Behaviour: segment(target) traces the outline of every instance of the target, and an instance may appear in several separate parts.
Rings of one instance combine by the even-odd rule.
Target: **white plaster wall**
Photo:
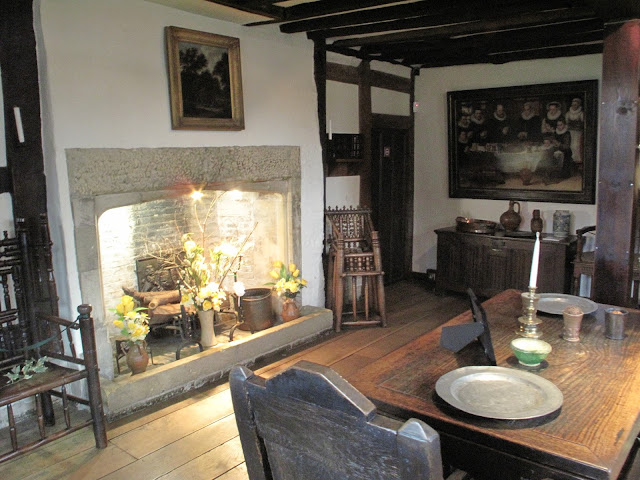
[[[328,177],[326,180],[326,206],[333,208],[347,206],[355,206],[359,205],[360,191],[360,176],[355,175],[353,176],[344,176]]]
[[[420,273],[436,266],[436,236],[434,229],[454,225],[458,215],[481,219],[498,221],[500,216],[508,207],[508,200],[452,199],[448,197],[447,91],[451,91],[595,79],[601,80],[602,55],[588,55],[578,57],[516,62],[499,65],[476,65],[423,69],[416,79],[416,100],[421,105],[415,116],[415,177],[413,270]],[[542,202],[521,202],[523,222],[520,229],[528,230],[533,209],[540,209],[544,222],[544,232],[552,231],[552,214],[557,209],[569,209],[573,214],[571,230],[596,223],[596,205],[546,203]]]
[[[2,193],[0,196],[0,235],[7,230],[12,237],[14,232],[12,207],[11,202],[11,197],[9,193]],[[2,136],[0,139],[0,167],[4,167],[7,165],[6,150],[6,136]],[[4,115],[0,115],[0,132],[5,132],[5,128]],[[0,81],[0,105],[4,105],[2,85]]]
[[[45,157],[55,262],[62,312],[68,314],[81,300],[74,248],[73,228],[66,165],[65,148],[197,147],[202,146],[295,145],[301,148],[302,176],[302,272],[310,285],[303,292],[303,303],[319,306],[324,303],[324,288],[321,262],[323,202],[323,176],[318,132],[316,91],[313,76],[313,44],[303,36],[280,35],[275,26],[249,28],[188,13],[141,0],[40,0],[36,5],[36,23],[40,66]],[[171,25],[236,37],[240,40],[246,130],[236,132],[212,131],[180,131],[171,129],[164,33],[164,27]]]
[[[327,81],[326,101],[327,131],[328,134],[330,121],[332,133],[360,133],[359,120],[358,87],[357,85],[333,81]],[[326,206],[355,206],[359,204],[359,176],[350,176],[348,177],[329,177],[326,181]],[[394,115],[410,115],[410,99],[409,94],[373,87],[371,92],[372,100],[372,113]],[[371,69],[407,78],[410,77],[410,70],[405,67],[374,61],[371,65]],[[361,60],[355,58],[339,55],[329,52],[327,56],[328,62],[357,66]]]
[[[332,133],[348,133],[355,134],[359,133],[358,86],[334,81],[327,81],[326,90],[326,122],[327,134],[331,126]]]

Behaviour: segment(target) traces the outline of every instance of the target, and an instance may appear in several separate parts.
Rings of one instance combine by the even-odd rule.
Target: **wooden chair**
[[[581,288],[581,276],[584,275],[593,278],[595,261],[595,251],[584,251],[586,240],[586,235],[592,232],[596,233],[596,226],[587,226],[576,230],[577,240],[576,255],[574,263],[571,293],[579,296]],[[633,285],[631,295],[633,306],[638,304],[640,285],[640,256],[636,253],[634,257],[633,274]],[[591,297],[591,291],[588,296]]]
[[[374,229],[370,210],[363,208],[338,209],[326,209],[325,214],[330,226],[328,264],[327,304],[335,313],[335,330],[339,332],[342,325],[376,325],[386,326],[386,314],[382,264],[378,234]],[[343,313],[345,288],[351,284],[351,321],[342,321]],[[362,308],[358,309],[358,285],[361,289]],[[371,303],[376,311],[377,317],[370,316]],[[364,312],[364,319],[358,317],[358,313]]]
[[[56,316],[37,312],[29,301],[31,294],[30,286],[34,283],[23,263],[28,254],[25,231],[18,231],[19,237],[11,240],[6,233],[0,244],[0,284],[2,291],[0,302],[0,407],[6,407],[8,418],[11,449],[0,453],[0,462],[4,461],[34,449],[89,425],[93,425],[96,446],[103,449],[107,446],[106,430],[102,405],[91,307],[85,304],[78,307],[79,317],[74,323]],[[18,439],[18,428],[13,410],[13,404],[29,398],[35,399],[39,439]],[[31,359],[35,360],[47,356],[47,371],[11,383],[6,374]],[[71,423],[70,402],[89,406],[89,418],[75,425]],[[47,428],[55,426],[51,396],[60,397],[65,426],[57,429]],[[86,380],[88,398],[81,398],[67,391],[67,385]],[[82,353],[75,347],[78,340],[82,343]],[[79,330],[79,339],[73,332]]]
[[[443,479],[439,434],[420,420],[411,419],[404,423],[377,414],[374,404],[330,368],[305,361],[301,361],[274,377],[266,380],[255,375],[245,367],[235,366],[230,373],[231,396],[250,480],[327,479],[355,480],[396,479]]]
[[[574,266],[573,271],[572,286],[571,290],[573,295],[580,295],[580,289],[581,275],[593,277],[594,269],[594,251],[584,251],[586,239],[585,235],[596,230],[596,226],[587,226],[576,230],[577,239],[576,256],[573,262]]]

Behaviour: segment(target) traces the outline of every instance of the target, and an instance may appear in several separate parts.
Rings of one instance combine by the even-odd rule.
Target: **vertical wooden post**
[[[631,284],[633,271],[635,216],[637,208],[637,196],[636,167],[638,139],[638,95],[640,83],[640,19],[606,25],[603,55],[603,66],[599,148],[599,166],[595,268],[592,287],[593,297],[597,302],[619,305],[629,305],[631,301]]]
[[[320,143],[322,150],[323,171],[325,180],[325,186],[323,187],[325,204],[326,204],[326,178],[328,175],[328,145],[326,131],[327,114],[326,109],[326,102],[327,98],[326,91],[326,46],[324,38],[314,38],[314,77],[317,93],[317,101]]]
[[[371,134],[372,124],[372,105],[371,94],[370,61],[362,61],[359,67],[359,128],[362,139],[362,155],[363,160],[360,171],[360,204],[363,206],[371,206],[372,202],[371,190],[372,150],[371,144],[372,140]]]
[[[314,38],[314,77],[317,93],[317,103],[319,136],[322,153],[323,175],[323,212],[327,205],[326,194],[326,185],[329,172],[328,159],[329,161],[329,143],[326,133],[326,103],[327,99],[326,90],[327,72],[326,61],[326,44],[324,38]],[[332,275],[328,268],[328,248],[326,235],[327,229],[326,218],[323,214],[323,225],[324,241],[322,253],[322,262],[324,275],[325,291],[325,303],[328,304],[329,292],[332,287],[328,282]]]
[[[12,197],[14,218],[24,218],[29,231],[30,243],[35,244],[35,236],[41,213],[46,213],[47,207],[41,132],[41,120],[38,71],[35,34],[33,27],[33,2],[22,0],[2,0],[0,4],[0,64],[4,102],[3,107],[5,123],[6,152]],[[13,107],[19,107],[24,138],[24,142],[20,141]]]

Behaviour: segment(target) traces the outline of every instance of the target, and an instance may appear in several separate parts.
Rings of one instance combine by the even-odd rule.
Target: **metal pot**
[[[485,220],[481,220],[464,217],[456,217],[456,229],[461,232],[471,233],[488,234],[494,234],[496,227],[496,222]]]
[[[242,330],[249,330],[252,325],[255,331],[260,331],[270,327],[274,324],[274,314],[271,301],[271,289],[267,288],[249,288],[245,293],[240,302],[242,314],[245,322],[238,327]]]

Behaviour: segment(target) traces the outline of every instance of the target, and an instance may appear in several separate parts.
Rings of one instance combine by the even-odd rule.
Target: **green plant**
[[[9,377],[9,384],[25,379],[30,379],[35,374],[44,372],[48,370],[44,363],[49,359],[45,356],[43,356],[36,361],[35,359],[29,359],[22,365],[15,365],[10,371],[3,376]]]

